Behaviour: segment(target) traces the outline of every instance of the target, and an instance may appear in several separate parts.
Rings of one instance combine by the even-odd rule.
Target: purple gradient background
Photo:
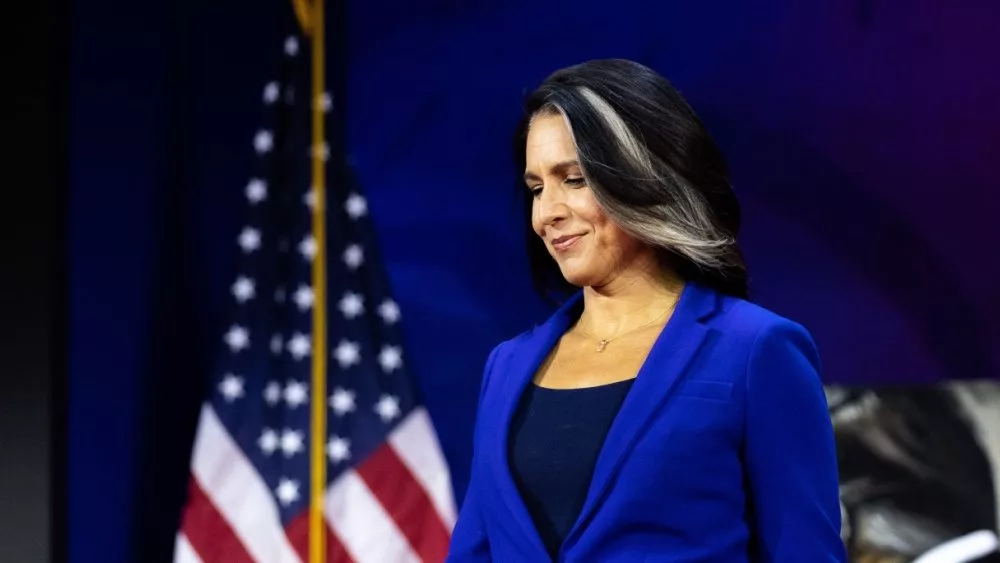
[[[825,6],[779,2],[746,4],[709,2],[693,6],[631,8],[638,3],[618,2],[614,13],[551,9],[559,17],[526,17],[524,4],[481,15],[479,28],[458,17],[450,22],[386,22],[377,45],[358,38],[350,101],[353,144],[366,185],[371,186],[378,220],[390,230],[406,224],[427,233],[425,241],[388,237],[388,256],[400,259],[421,242],[432,248],[445,243],[432,222],[473,220],[501,242],[511,238],[507,225],[479,212],[504,205],[505,141],[519,89],[531,87],[552,68],[591,57],[620,56],[637,59],[669,76],[704,117],[732,160],[734,181],[746,209],[745,243],[759,301],[807,324],[821,343],[828,379],[839,382],[927,382],[946,378],[995,376],[1000,359],[1000,237],[991,226],[1000,209],[994,160],[1000,156],[1000,77],[989,54],[997,52],[997,39],[988,33],[995,9],[985,3],[945,9],[932,3],[849,2]],[[427,282],[396,269],[397,286],[408,302],[421,302]],[[356,16],[351,27],[365,30],[385,18],[379,8]],[[465,42],[495,45],[488,53],[454,47]],[[490,249],[461,262],[486,265]],[[433,213],[412,213],[426,206],[434,198]],[[397,133],[416,141],[400,143]]]

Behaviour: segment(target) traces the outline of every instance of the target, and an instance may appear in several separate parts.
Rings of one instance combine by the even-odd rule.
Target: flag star
[[[280,478],[279,485],[275,491],[276,496],[281,504],[286,507],[296,501],[300,498],[299,491],[299,485],[297,481],[284,478]]]
[[[267,84],[264,89],[263,98],[266,104],[271,104],[275,102],[279,98],[280,92],[280,85],[276,82],[272,81]]]
[[[290,408],[295,408],[307,402],[308,400],[308,393],[306,384],[291,380],[287,385],[284,391],[284,399]]]
[[[232,286],[232,292],[234,296],[239,303],[244,303],[255,296],[255,284],[253,280],[244,276],[240,276]]]
[[[339,302],[339,309],[346,318],[352,319],[360,315],[364,312],[363,299],[361,295],[348,291],[347,291]]]
[[[326,141],[321,144],[313,148],[312,155],[320,157],[323,161],[327,161],[329,157],[330,152],[329,145]]]
[[[261,236],[260,231],[251,227],[245,227],[241,232],[238,238],[238,244],[246,254],[259,248],[261,243]]]
[[[308,190],[303,197],[303,202],[311,211],[315,205],[317,200],[316,193],[313,189]]]
[[[317,251],[317,245],[313,235],[307,235],[300,243],[298,247],[299,252],[303,255],[304,258],[311,261],[314,257]]]
[[[397,346],[391,346],[387,345],[382,348],[379,355],[379,362],[382,368],[385,373],[390,373],[396,369],[402,367],[401,349]]]
[[[258,178],[253,178],[248,183],[245,190],[245,194],[248,200],[252,204],[256,204],[266,199],[267,193],[267,184],[265,181]]]
[[[273,147],[273,134],[267,130],[259,130],[254,138],[254,146],[257,153],[261,154],[269,152]]]
[[[360,362],[360,348],[359,344],[345,340],[341,340],[337,347],[333,350],[333,355],[340,365],[341,369],[347,369],[352,365]]]
[[[276,381],[271,381],[265,389],[264,394],[265,401],[271,406],[275,405],[280,401],[282,393],[281,385]]]
[[[303,437],[301,432],[296,431],[286,428],[281,435],[280,446],[286,458],[290,458],[295,454],[303,451]]]
[[[327,452],[333,464],[337,464],[350,458],[350,440],[333,435],[327,445]]]
[[[343,261],[352,269],[356,269],[363,263],[364,259],[363,250],[361,246],[356,244],[350,244],[345,250],[343,254]]]
[[[232,403],[235,399],[244,397],[244,382],[243,378],[232,374],[226,374],[219,385],[219,390],[227,402]]]
[[[310,286],[306,285],[300,285],[293,296],[293,298],[300,311],[304,312],[308,310],[312,307],[314,300],[314,293]]]
[[[382,395],[375,407],[375,411],[381,418],[383,422],[388,423],[400,415],[399,399],[397,397],[386,395]]]
[[[297,362],[310,354],[311,350],[311,343],[309,337],[300,333],[296,333],[289,341],[287,345],[288,350]]]
[[[298,40],[293,36],[291,36],[286,39],[284,46],[284,51],[287,55],[292,56],[297,56],[299,49],[299,45]]]
[[[270,456],[277,448],[279,444],[279,439],[277,433],[273,430],[268,428],[264,428],[262,433],[257,442],[262,451],[266,456]]]
[[[281,334],[274,334],[271,339],[270,344],[270,348],[271,352],[275,355],[279,355],[283,349],[284,345],[284,341]]]
[[[353,192],[347,199],[345,203],[345,210],[352,219],[357,219],[366,214],[367,210],[367,203],[365,198]]]
[[[400,317],[400,310],[397,304],[392,299],[385,299],[378,308],[378,313],[384,322],[391,325],[398,321]]]
[[[225,335],[225,341],[233,352],[238,352],[248,347],[249,347],[249,333],[247,329],[238,325],[233,325]]]
[[[328,92],[326,92],[319,96],[317,103],[317,107],[323,111],[324,113],[329,112],[332,106],[332,98]]]
[[[356,408],[355,401],[355,393],[338,387],[334,392],[330,399],[330,405],[336,415],[341,416],[349,412],[353,412]]]

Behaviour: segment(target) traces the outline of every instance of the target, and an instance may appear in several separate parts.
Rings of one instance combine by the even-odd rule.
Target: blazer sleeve
[[[762,330],[757,336],[751,351],[746,377],[745,459],[753,511],[758,561],[779,563],[805,561],[830,563],[846,561],[846,550],[840,534],[841,522],[837,457],[834,435],[820,376],[820,364],[816,346],[807,330],[792,321],[783,320]]]
[[[470,482],[452,536],[446,563],[464,563],[491,562],[488,538],[483,518],[482,491],[482,482],[484,470],[479,462],[475,451],[479,441],[478,437],[482,423],[482,405],[494,362],[500,347],[496,346],[491,352],[487,360],[482,379],[473,440],[473,455]]]

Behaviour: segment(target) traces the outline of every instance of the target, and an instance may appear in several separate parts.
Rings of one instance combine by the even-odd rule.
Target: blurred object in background
[[[1000,562],[997,539],[1000,504],[1000,383],[992,381],[958,381],[939,385],[879,387],[826,387],[840,456],[841,493],[844,521],[843,533],[854,562],[887,563],[918,561],[926,563]]]

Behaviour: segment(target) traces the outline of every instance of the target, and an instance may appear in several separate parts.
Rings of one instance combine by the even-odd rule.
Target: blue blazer
[[[689,282],[684,289],[674,314],[658,337],[610,429],[597,460],[585,503],[559,554],[558,562],[741,562],[822,563],[847,561],[840,533],[841,520],[835,443],[819,372],[818,354],[810,335],[803,327],[753,304]],[[543,324],[495,347],[486,362],[474,436],[471,481],[451,539],[449,563],[485,562],[524,563],[551,561],[508,469],[509,426],[520,397],[551,349],[581,312],[582,296],[579,292]]]

